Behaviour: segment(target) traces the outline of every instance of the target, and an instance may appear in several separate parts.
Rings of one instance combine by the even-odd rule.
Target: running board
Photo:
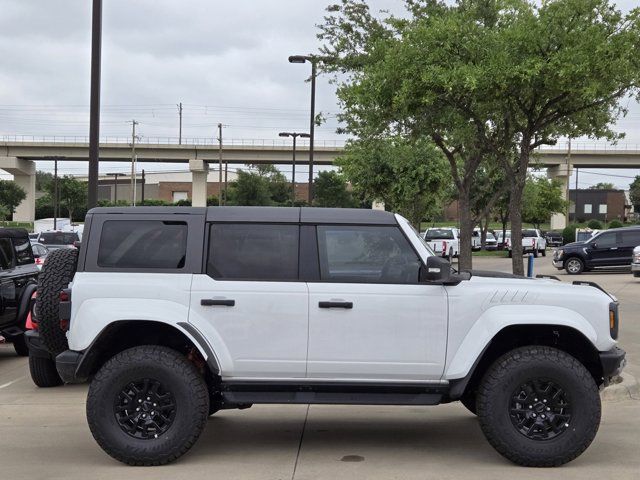
[[[275,384],[264,382],[239,382],[227,381],[221,385],[221,394],[226,402],[244,404],[334,404],[357,405],[436,405],[442,402],[443,398],[448,392],[448,386],[439,384],[428,385],[422,384],[394,384],[356,383],[358,384],[333,383]]]

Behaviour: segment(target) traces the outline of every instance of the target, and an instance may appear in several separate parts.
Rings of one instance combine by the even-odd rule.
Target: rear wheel
[[[546,249],[541,249],[543,250],[540,250],[541,255],[544,257],[546,257]]]
[[[634,271],[633,276],[637,278],[640,277],[640,272],[635,272]]]
[[[38,286],[36,302],[36,307],[39,332],[43,342],[51,354],[56,355],[68,349],[68,345],[65,333],[60,327],[59,308],[60,301],[59,296],[61,291],[68,286],[72,279],[76,269],[78,250],[70,248],[61,248],[50,252],[47,256],[38,278]]]
[[[576,257],[571,257],[565,261],[565,269],[568,274],[573,275],[581,274],[584,270],[584,262],[580,258]]]
[[[29,368],[31,377],[36,386],[43,388],[53,387],[58,386],[63,384],[62,380],[59,375],[56,369],[55,363],[52,358],[38,357],[29,354]]]
[[[206,383],[193,364],[178,352],[162,346],[140,346],[123,351],[112,358],[101,368],[91,383],[87,399],[87,417],[90,429],[95,439],[105,452],[124,464],[145,466],[167,464],[179,458],[193,446],[203,430],[210,412],[209,395]]]
[[[599,427],[601,412],[600,398],[597,385],[588,370],[576,359],[563,351],[543,346],[530,346],[516,349],[499,358],[485,374],[478,391],[477,409],[481,427],[488,441],[500,454],[519,465],[537,467],[559,466],[576,458],[591,444]]]

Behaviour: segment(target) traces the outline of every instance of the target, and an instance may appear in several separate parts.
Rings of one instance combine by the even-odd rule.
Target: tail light
[[[71,306],[71,289],[63,289],[59,294],[59,322],[60,328],[64,331],[68,331],[70,326]]]
[[[38,257],[39,258],[35,258],[35,264],[38,265],[43,265],[44,261],[42,258]]]
[[[444,255],[447,250],[447,242],[445,241],[443,241],[442,246],[442,252]]]

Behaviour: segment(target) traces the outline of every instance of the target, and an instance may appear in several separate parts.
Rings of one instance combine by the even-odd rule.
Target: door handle
[[[202,306],[224,306],[231,307],[235,306],[235,300],[229,299],[202,299],[201,302],[200,302]]]
[[[319,308],[335,308],[352,309],[353,307],[353,303],[351,302],[339,301],[320,301],[319,304]]]

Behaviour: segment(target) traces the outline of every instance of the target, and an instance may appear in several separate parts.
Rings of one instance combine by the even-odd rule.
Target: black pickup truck
[[[0,336],[13,343],[17,354],[23,356],[28,355],[28,349],[24,336],[26,319],[30,308],[31,298],[37,287],[37,278],[39,271],[36,266],[27,230],[22,229],[0,228]]]

